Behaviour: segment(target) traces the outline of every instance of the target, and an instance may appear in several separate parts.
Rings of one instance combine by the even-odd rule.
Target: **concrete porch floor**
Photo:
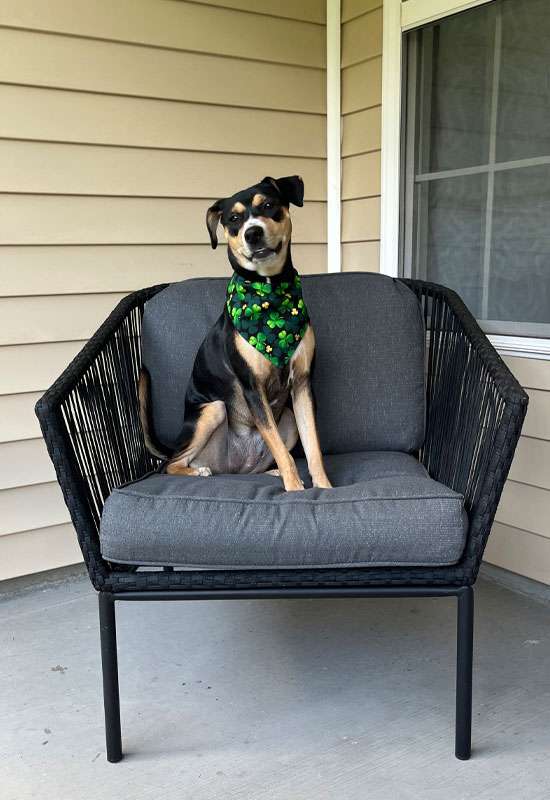
[[[96,596],[85,577],[78,576],[58,583],[0,595],[1,668],[0,793],[2,800],[49,798],[69,800],[176,798],[199,800],[413,800],[508,800],[547,800],[550,796],[550,659],[549,608],[482,579],[477,584],[474,677],[473,757],[469,762],[458,762],[453,755],[455,624],[454,599],[300,600],[117,604],[124,761],[114,765],[105,762]]]

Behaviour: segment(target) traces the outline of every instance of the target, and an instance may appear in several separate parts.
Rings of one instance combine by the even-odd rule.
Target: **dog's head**
[[[292,229],[289,211],[289,204],[303,206],[304,185],[300,176],[290,176],[277,179],[265,177],[260,182],[229,197],[217,201],[207,211],[206,221],[213,249],[217,248],[217,226],[221,223],[228,246],[230,261],[234,261],[245,270],[254,271],[263,276],[277,275],[282,270],[286,260]]]

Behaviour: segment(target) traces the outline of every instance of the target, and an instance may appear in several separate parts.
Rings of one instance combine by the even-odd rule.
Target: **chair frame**
[[[117,762],[122,758],[115,605],[119,601],[166,601],[258,598],[401,597],[457,597],[457,654],[455,755],[466,761],[471,754],[472,677],[474,586],[490,530],[527,410],[527,396],[456,293],[444,287],[423,281],[400,279],[416,293],[421,305],[427,332],[426,399],[426,437],[418,456],[432,477],[462,494],[470,521],[464,554],[457,564],[438,567],[392,567],[205,570],[175,570],[169,567],[147,570],[106,562],[100,554],[99,529],[102,506],[114,487],[137,479],[156,469],[160,462],[146,450],[139,419],[137,385],[141,363],[141,322],[145,303],[167,284],[137,291],[124,298],[59,378],[37,403],[36,411],[78,538],[91,581],[98,592],[107,754],[108,761]]]

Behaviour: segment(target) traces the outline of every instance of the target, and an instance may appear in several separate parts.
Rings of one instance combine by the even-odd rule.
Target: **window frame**
[[[383,16],[382,99],[382,164],[381,187],[381,241],[380,272],[395,277],[399,275],[404,249],[407,245],[401,227],[406,203],[411,203],[405,192],[406,183],[404,171],[406,138],[403,134],[405,99],[405,52],[404,35],[409,31],[451,15],[493,1],[489,0],[384,0]],[[489,339],[501,354],[550,360],[550,339],[524,335],[498,335],[488,333]]]

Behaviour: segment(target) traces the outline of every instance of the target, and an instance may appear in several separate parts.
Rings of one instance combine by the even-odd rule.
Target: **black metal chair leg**
[[[99,592],[99,610],[103,687],[105,718],[105,725],[107,760],[112,763],[121,761],[122,755],[118,671],[116,633],[115,602],[112,595],[104,592]]]
[[[474,613],[474,595],[472,587],[467,587],[458,595],[457,624],[457,662],[456,685],[456,722],[455,755],[459,760],[469,760],[471,753],[472,688],[473,631]]]

